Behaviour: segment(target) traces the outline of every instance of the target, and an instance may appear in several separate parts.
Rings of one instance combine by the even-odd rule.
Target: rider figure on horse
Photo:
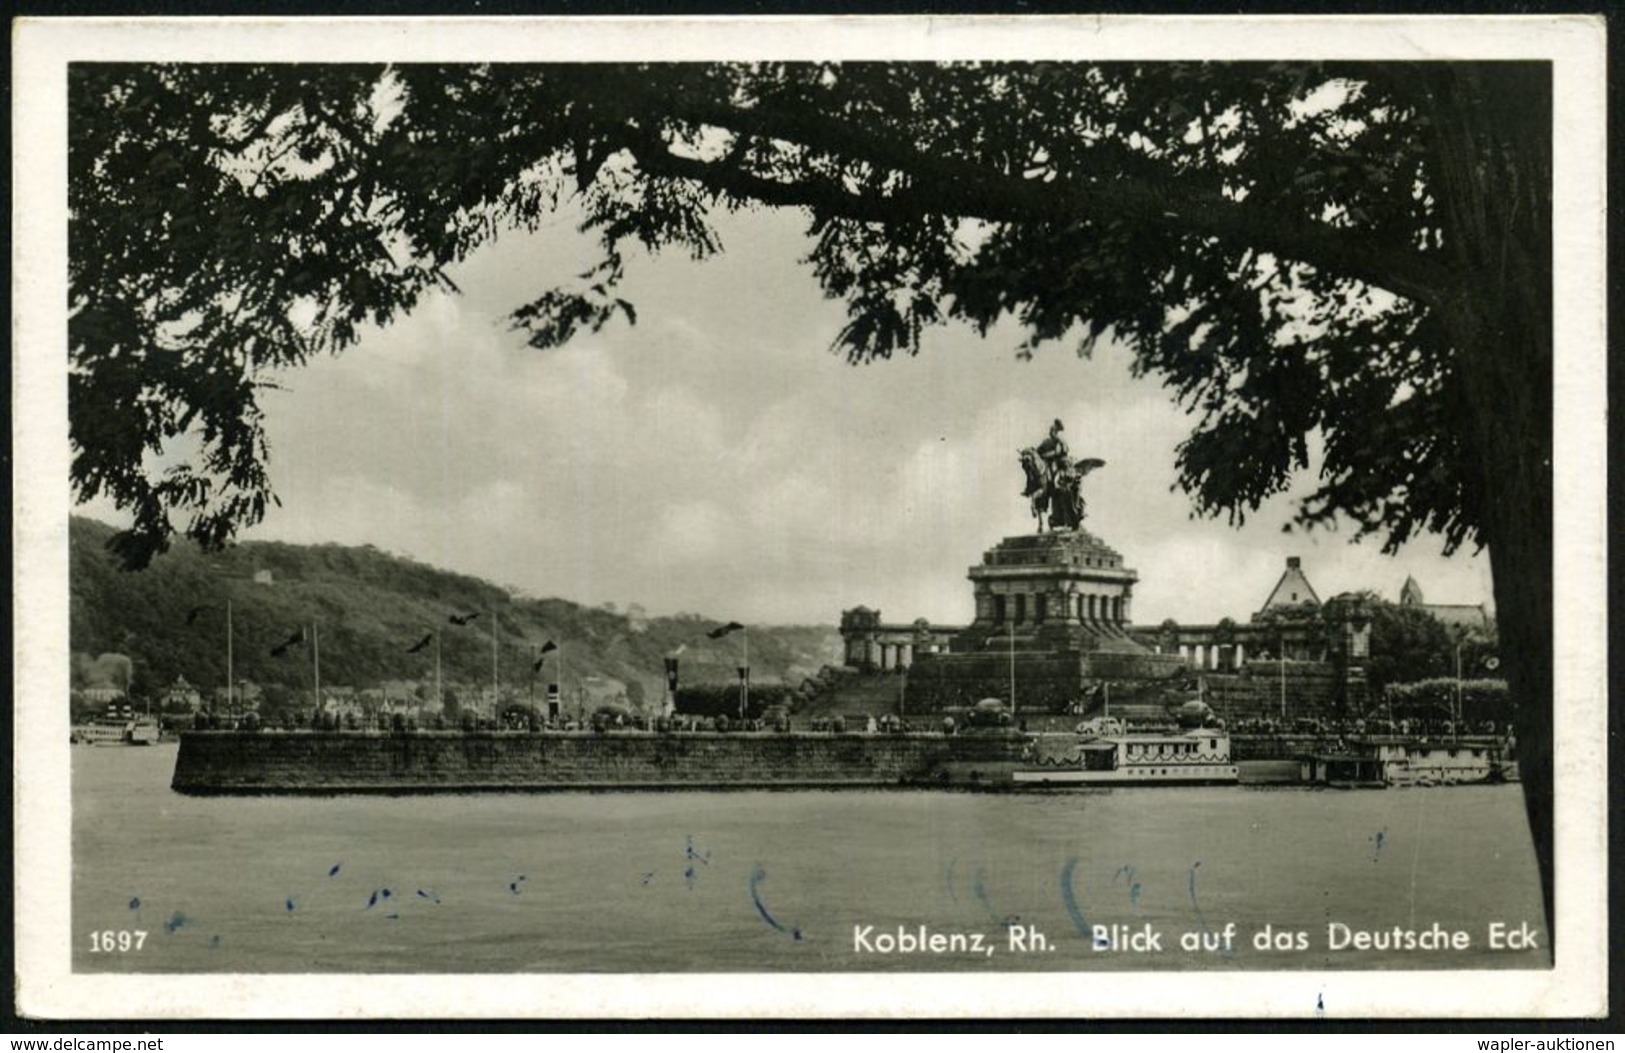
[[[1052,491],[1056,488],[1063,475],[1071,466],[1068,446],[1061,435],[1065,425],[1057,418],[1050,427],[1048,437],[1037,446],[1037,453],[1048,469],[1048,481]]]
[[[1082,477],[1105,463],[1093,457],[1073,463],[1067,444],[1061,436],[1065,426],[1056,418],[1050,427],[1048,437],[1035,447],[1030,447],[1021,451],[1021,460],[1027,475],[1027,483],[1022,495],[1032,499],[1032,510],[1041,531],[1048,525],[1052,529],[1079,529],[1085,515],[1085,504],[1081,492]]]

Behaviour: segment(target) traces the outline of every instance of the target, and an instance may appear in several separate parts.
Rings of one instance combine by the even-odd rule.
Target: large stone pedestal
[[[984,651],[994,647],[1007,651],[1013,633],[1018,650],[1143,650],[1129,639],[1126,628],[1131,619],[1132,588],[1139,577],[1134,570],[1124,567],[1121,555],[1085,530],[1008,537],[984,554],[982,564],[969,569],[968,575],[974,586],[976,618],[954,643],[954,652]]]
[[[1132,591],[1138,573],[1124,566],[1121,556],[1098,538],[1082,529],[1006,538],[984,554],[982,563],[968,571],[975,590],[976,620],[952,639],[951,653],[918,655],[910,669],[905,704],[914,713],[969,705],[986,696],[1010,700],[1013,686],[1018,710],[1060,712],[1081,709],[1101,681],[1159,681],[1183,678],[1186,664],[1176,655],[1157,655],[1129,637]]]

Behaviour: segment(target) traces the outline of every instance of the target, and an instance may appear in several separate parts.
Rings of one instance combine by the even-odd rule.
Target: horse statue
[[[1031,513],[1037,522],[1039,533],[1043,532],[1050,503],[1051,489],[1048,467],[1040,458],[1035,448],[1027,447],[1021,450],[1019,455],[1020,463],[1027,479],[1021,495],[1029,498]]]
[[[1019,459],[1027,480],[1022,495],[1029,498],[1031,511],[1038,524],[1038,530],[1079,530],[1086,515],[1086,504],[1081,493],[1081,483],[1084,476],[1104,465],[1106,461],[1096,458],[1086,458],[1075,461],[1065,458],[1057,460],[1053,469],[1033,446],[1021,449]]]

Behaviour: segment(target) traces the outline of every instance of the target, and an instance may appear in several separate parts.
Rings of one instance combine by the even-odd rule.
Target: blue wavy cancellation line
[[[753,904],[760,917],[774,930],[790,936],[797,941],[803,940],[803,934],[799,926],[787,927],[776,919],[765,907],[760,894],[760,886],[766,877],[765,869],[759,864],[753,868],[749,881],[749,889]]]

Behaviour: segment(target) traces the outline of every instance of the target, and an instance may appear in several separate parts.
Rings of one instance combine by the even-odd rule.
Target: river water
[[[655,972],[1545,968],[1550,964],[1535,867],[1517,785],[1339,792],[1293,788],[1123,788],[1108,792],[1002,795],[915,791],[193,798],[169,791],[176,746],[74,749],[72,757],[74,970],[97,972]],[[1464,932],[1468,946],[1428,950],[1354,946],[1355,932],[1429,931]],[[1534,934],[1535,949],[1492,948],[1491,923]],[[97,933],[146,932],[139,950],[96,949]],[[926,952],[889,951],[917,939],[925,926]],[[951,949],[929,952],[932,933]]]

